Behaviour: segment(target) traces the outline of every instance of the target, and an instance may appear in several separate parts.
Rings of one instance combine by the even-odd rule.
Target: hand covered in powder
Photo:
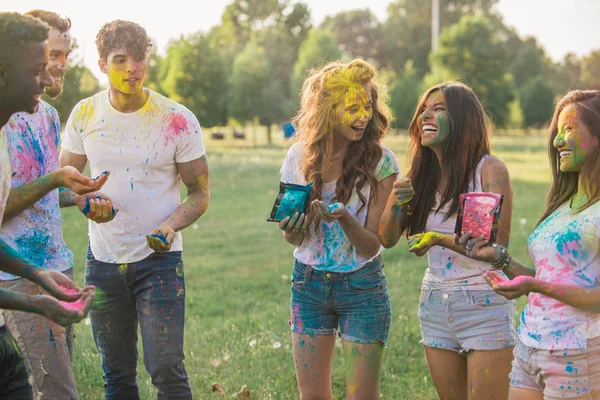
[[[472,231],[467,231],[458,240],[458,244],[464,247],[467,256],[473,258],[490,262],[493,261],[498,261],[500,258],[500,248],[497,246],[488,245],[488,240],[481,235],[476,237],[472,237]],[[454,240],[456,244],[456,235]]]
[[[426,254],[428,250],[435,246],[439,244],[444,235],[437,232],[429,231],[431,232],[422,233],[411,235],[408,239],[408,251],[420,257]]]
[[[75,168],[71,166],[65,166],[54,172],[56,181],[56,186],[68,188],[77,194],[81,195],[97,191],[104,185],[108,178],[110,172],[105,171],[96,178],[94,179],[84,176]]]
[[[62,303],[50,296],[44,295],[32,296],[31,302],[32,304],[32,311],[44,316],[63,326],[67,326],[80,321],[86,317],[92,305],[94,297],[94,291],[86,291],[81,298],[81,306],[76,309],[72,309],[65,306],[66,303]]]
[[[415,192],[410,179],[406,177],[401,179],[394,182],[392,190],[393,195],[396,197],[397,201],[395,205],[401,207],[407,204],[415,196]]]
[[[83,290],[78,287],[75,282],[71,280],[68,276],[58,271],[41,268],[36,268],[31,280],[36,283],[49,294],[62,301],[71,302],[78,300],[88,292],[94,290],[95,286],[86,286]],[[68,288],[68,291],[63,290]]]
[[[322,220],[327,223],[338,220],[344,218],[351,216],[343,203],[335,203],[330,206],[325,205],[324,201],[315,200],[311,203],[310,208],[311,212],[313,212]]]
[[[146,238],[148,246],[157,253],[161,253],[168,252],[170,249],[176,233],[168,224],[163,224],[156,228],[148,235],[146,235]]]
[[[89,219],[97,223],[103,223],[108,222],[115,218],[119,210],[115,208],[111,199],[106,195],[101,192],[93,192],[82,196],[78,196],[76,200],[78,206],[81,212]]]
[[[300,213],[296,212],[290,217],[286,217],[280,221],[278,225],[280,229],[281,229],[287,233],[291,234],[292,233],[297,233],[304,232],[306,228],[306,223],[307,219],[304,213],[298,214]]]
[[[517,298],[523,295],[527,295],[532,292],[538,282],[538,280],[530,276],[520,275],[511,280],[505,279],[495,271],[488,271],[482,276],[485,279],[495,292],[510,300]]]

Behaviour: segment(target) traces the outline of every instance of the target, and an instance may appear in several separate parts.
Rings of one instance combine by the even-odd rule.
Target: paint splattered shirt
[[[54,108],[41,100],[37,113],[33,114],[22,112],[14,114],[4,127],[12,169],[12,178],[11,187],[20,187],[59,169],[58,148],[60,137],[60,123],[58,114]],[[33,263],[43,268],[64,271],[73,267],[73,255],[63,240],[62,227],[62,219],[59,203],[59,189],[50,192],[32,206],[4,223],[0,232],[0,237]],[[0,280],[11,280],[21,278],[0,271]]]
[[[145,236],[169,218],[180,203],[180,191],[181,179],[176,164],[192,161],[206,155],[201,128],[197,119],[187,108],[149,89],[149,98],[142,108],[133,113],[122,113],[113,108],[108,99],[108,91],[104,91],[78,103],[72,112],[66,125],[62,148],[72,153],[86,155],[89,162],[91,176],[97,176],[107,169],[112,173],[101,191],[111,198],[114,204],[120,211],[111,222],[99,224],[89,221],[90,246],[95,258],[106,263],[128,263],[142,260],[153,252],[147,245]],[[182,251],[182,237],[178,231],[171,247],[172,251]]]
[[[10,190],[11,180],[11,166],[8,151],[8,147],[5,134],[3,130],[0,130],[0,228],[2,225],[2,221],[6,204]],[[4,326],[5,323],[2,310],[0,308],[0,327]]]
[[[486,272],[492,269],[489,263],[478,261],[465,256],[443,246],[434,246],[428,252],[428,266],[422,283],[431,289],[460,290],[467,287],[471,290],[490,290],[489,286],[482,276]],[[426,231],[435,231],[443,234],[454,235],[457,215],[455,214],[444,221],[445,216],[450,206],[449,202],[436,213],[442,197],[440,193],[436,192],[436,201],[428,217],[426,225]],[[486,155],[481,159],[476,168],[474,181],[469,184],[469,192],[483,192],[481,177],[481,173],[483,166],[490,155]]]
[[[317,233],[313,224],[310,228],[310,235],[305,235],[305,239],[300,247],[295,248],[294,257],[301,263],[312,266],[316,269],[334,272],[349,272],[358,270],[378,255],[368,258],[359,253],[346,236],[338,222],[334,221],[330,223],[321,222],[320,229]],[[282,181],[288,183],[306,185],[307,183],[300,169],[300,165],[302,161],[302,150],[300,144],[295,144],[289,150],[280,172]],[[401,173],[399,164],[394,152],[382,146],[383,154],[376,168],[376,178],[380,181],[392,175]],[[358,212],[361,205],[358,195],[354,189],[351,197],[346,206],[351,215],[359,222],[361,226],[365,226],[368,209],[368,205]],[[322,195],[322,201],[329,205],[334,203],[336,181],[323,184]],[[363,196],[369,201],[371,197],[371,187],[367,184],[362,190]]]
[[[600,273],[600,201],[580,213],[574,213],[567,202],[538,225],[529,238],[529,251],[536,269],[536,278],[544,282],[550,282],[581,286],[584,289],[598,288]],[[528,303],[521,315],[521,322],[518,330],[519,338],[526,346],[546,350],[578,349],[586,348],[586,340],[600,336],[600,314],[586,311],[567,305],[557,300],[538,293],[529,293]]]

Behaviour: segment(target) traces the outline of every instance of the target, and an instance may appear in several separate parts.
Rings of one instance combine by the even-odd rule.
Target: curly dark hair
[[[134,57],[141,58],[145,57],[152,45],[151,40],[148,36],[144,28],[138,24],[130,21],[118,20],[104,24],[96,36],[96,43],[100,59],[106,61],[109,53],[115,49],[124,49],[131,53]]]
[[[71,26],[71,20],[68,18],[63,18],[58,14],[54,12],[37,9],[35,9],[22,14],[24,15],[33,17],[41,20],[47,24],[52,28],[59,30],[61,32],[66,32],[70,30]]]
[[[29,16],[25,16],[14,12],[0,12],[0,60],[7,56],[12,57],[13,50],[20,48],[27,42],[42,42],[48,39],[48,34],[49,28],[47,24],[38,19]]]

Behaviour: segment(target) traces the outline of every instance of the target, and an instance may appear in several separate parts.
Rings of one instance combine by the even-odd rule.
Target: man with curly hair
[[[70,165],[82,171],[89,160],[92,175],[111,169],[111,178],[102,189],[121,211],[113,220],[104,224],[89,223],[89,245],[86,264],[86,282],[97,287],[98,300],[90,314],[92,329],[103,367],[106,399],[139,399],[136,377],[138,323],[141,331],[145,366],[158,392],[158,399],[190,399],[192,395],[184,363],[183,337],[184,331],[185,293],[181,230],[193,223],[205,212],[209,204],[208,165],[200,126],[195,116],[185,107],[143,86],[148,66],[148,51],[151,44],[144,28],[133,22],[118,20],[103,25],[96,38],[100,68],[108,77],[110,88],[76,104],[67,123],[60,156],[61,166]],[[187,197],[180,201],[180,182],[187,187]]]
[[[60,206],[78,205],[81,211],[86,209],[86,202],[92,202],[93,212],[88,212],[88,217],[97,222],[104,222],[112,218],[112,204],[98,190],[108,178],[106,173],[96,180],[84,176],[73,167],[58,168],[58,148],[60,137],[60,121],[57,111],[45,101],[40,101],[37,112],[30,114],[22,111],[13,115],[2,131],[6,136],[12,171],[11,188],[4,212],[4,223],[0,232],[0,238],[27,258],[41,267],[63,272],[73,278],[73,256],[63,240]],[[73,330],[71,326],[65,328],[45,318],[40,318],[34,314],[11,310],[6,312],[7,325],[30,363],[32,373],[34,390],[49,399],[77,399],[78,395],[71,365]],[[68,58],[72,48],[72,42],[70,33],[71,21],[51,11],[33,10],[24,14],[40,19],[50,27],[48,35],[49,59],[47,69],[53,80],[53,84],[45,88],[45,94],[54,99],[62,93],[64,76],[68,66]],[[37,283],[0,271],[0,288],[26,294],[39,294],[43,291]]]
[[[0,12],[0,129],[7,123],[12,114],[20,112],[34,113],[38,110],[41,97],[45,88],[52,85],[53,81],[46,68],[49,61],[48,48],[48,25],[34,18],[14,13]],[[9,310],[19,310],[38,314],[51,319],[63,327],[79,321],[87,314],[93,298],[92,287],[81,291],[73,281],[59,271],[37,267],[6,243],[0,239],[0,270],[32,281],[52,296],[40,295],[33,296],[29,293],[20,293],[0,288],[0,307]],[[2,310],[0,310],[0,399],[33,399],[33,392],[30,384],[24,357],[11,334],[7,331]],[[0,223],[1,223],[11,184],[11,168],[4,131],[0,135]],[[68,309],[62,304],[56,298],[67,301],[82,300],[82,309],[78,310]],[[65,293],[61,286],[72,289],[76,294]]]

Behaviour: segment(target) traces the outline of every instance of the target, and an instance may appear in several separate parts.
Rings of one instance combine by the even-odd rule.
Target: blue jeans
[[[139,321],[144,353],[144,363],[154,385],[158,390],[158,399],[191,399],[192,395],[186,370],[183,363],[184,357],[183,346],[185,310],[185,287],[181,252],[155,253],[140,261],[127,264],[106,263],[96,260],[88,247],[85,280],[86,285],[96,285],[96,295],[90,315],[94,339],[101,357],[105,386],[105,399],[110,400],[140,400],[136,379],[137,354],[137,329]]]
[[[382,258],[378,257],[357,271],[346,273],[327,272],[315,269],[296,260],[292,274],[291,295],[291,332],[312,336],[319,335],[334,335],[337,331],[342,339],[354,343],[370,344],[377,343],[386,344],[391,320],[391,305],[387,290]]]

